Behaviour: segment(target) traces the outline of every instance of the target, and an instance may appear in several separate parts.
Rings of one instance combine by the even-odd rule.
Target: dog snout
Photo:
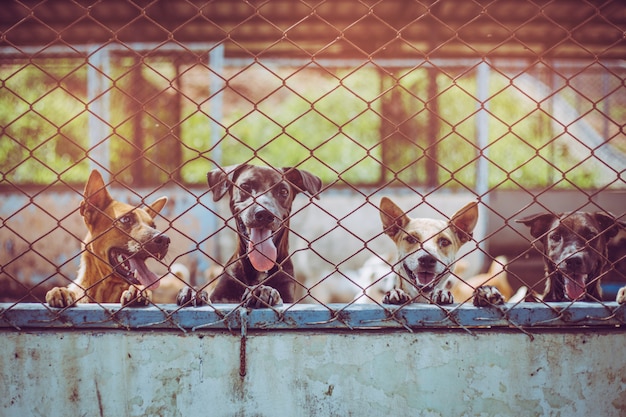
[[[169,246],[170,242],[170,238],[164,233],[160,233],[142,245],[144,249],[152,254],[165,254]]]
[[[153,239],[154,244],[158,246],[159,247],[164,248],[168,247],[170,243],[170,239],[167,235],[163,234],[160,234]]]
[[[583,258],[582,254],[574,254],[567,258],[564,262],[564,266],[567,270],[572,271],[576,271],[581,270],[581,269],[583,265]]]
[[[256,222],[261,225],[265,225],[273,221],[275,216],[268,210],[263,208],[259,208],[254,212],[254,216],[255,222]]]
[[[421,268],[428,269],[433,269],[437,262],[437,260],[434,256],[430,255],[422,255],[418,260],[419,265]]]

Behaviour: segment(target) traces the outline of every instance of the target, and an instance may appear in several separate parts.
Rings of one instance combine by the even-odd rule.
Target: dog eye
[[[247,193],[251,193],[252,191],[252,185],[248,183],[242,183],[239,187],[241,192]]]
[[[561,239],[561,234],[557,232],[550,235],[550,239],[556,242],[560,241]]]
[[[278,190],[278,192],[280,197],[283,198],[287,198],[289,195],[289,190],[285,187],[283,187]]]
[[[129,225],[133,223],[133,217],[131,214],[127,214],[119,218],[119,222],[123,225]]]
[[[407,235],[404,239],[407,243],[413,245],[418,243],[418,239],[411,235]]]
[[[446,238],[440,238],[438,242],[439,246],[444,247],[446,247],[450,245],[451,243],[451,241]]]

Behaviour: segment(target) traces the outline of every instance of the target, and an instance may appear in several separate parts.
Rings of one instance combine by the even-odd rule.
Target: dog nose
[[[418,260],[420,267],[427,268],[433,268],[437,261],[436,258],[431,255],[422,255]]]
[[[565,264],[567,269],[570,270],[577,270],[581,268],[583,264],[583,262],[582,255],[578,254],[569,257],[565,260]]]
[[[168,247],[170,243],[170,239],[168,236],[164,234],[160,234],[153,239],[154,244],[161,248],[163,248]]]
[[[263,209],[258,209],[254,214],[255,219],[258,223],[262,224],[266,224],[271,222],[274,218],[274,216],[269,210]]]

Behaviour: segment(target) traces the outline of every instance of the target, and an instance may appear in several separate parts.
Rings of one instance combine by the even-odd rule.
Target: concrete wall
[[[622,330],[554,330],[535,333],[533,340],[518,331],[480,330],[471,335],[462,330],[394,331],[250,331],[247,340],[247,374],[240,377],[240,337],[236,332],[214,331],[183,333],[179,331],[69,330],[0,330],[0,416],[281,416],[538,416],[622,416],[626,414],[626,357],[623,353],[626,335]]]

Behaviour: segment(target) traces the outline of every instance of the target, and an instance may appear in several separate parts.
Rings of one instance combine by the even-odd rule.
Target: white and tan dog
[[[384,231],[395,243],[398,251],[397,261],[393,267],[396,273],[394,288],[385,295],[382,303],[393,304],[404,304],[410,302],[428,302],[438,304],[450,304],[454,301],[447,282],[458,252],[462,245],[470,240],[478,218],[478,207],[476,202],[469,203],[452,216],[449,221],[425,218],[410,219],[390,198],[383,197],[380,204],[380,214]],[[503,301],[497,292],[493,292],[495,299],[491,299],[491,287],[482,287],[478,290],[479,300],[486,298],[485,302],[476,305],[499,304]]]

